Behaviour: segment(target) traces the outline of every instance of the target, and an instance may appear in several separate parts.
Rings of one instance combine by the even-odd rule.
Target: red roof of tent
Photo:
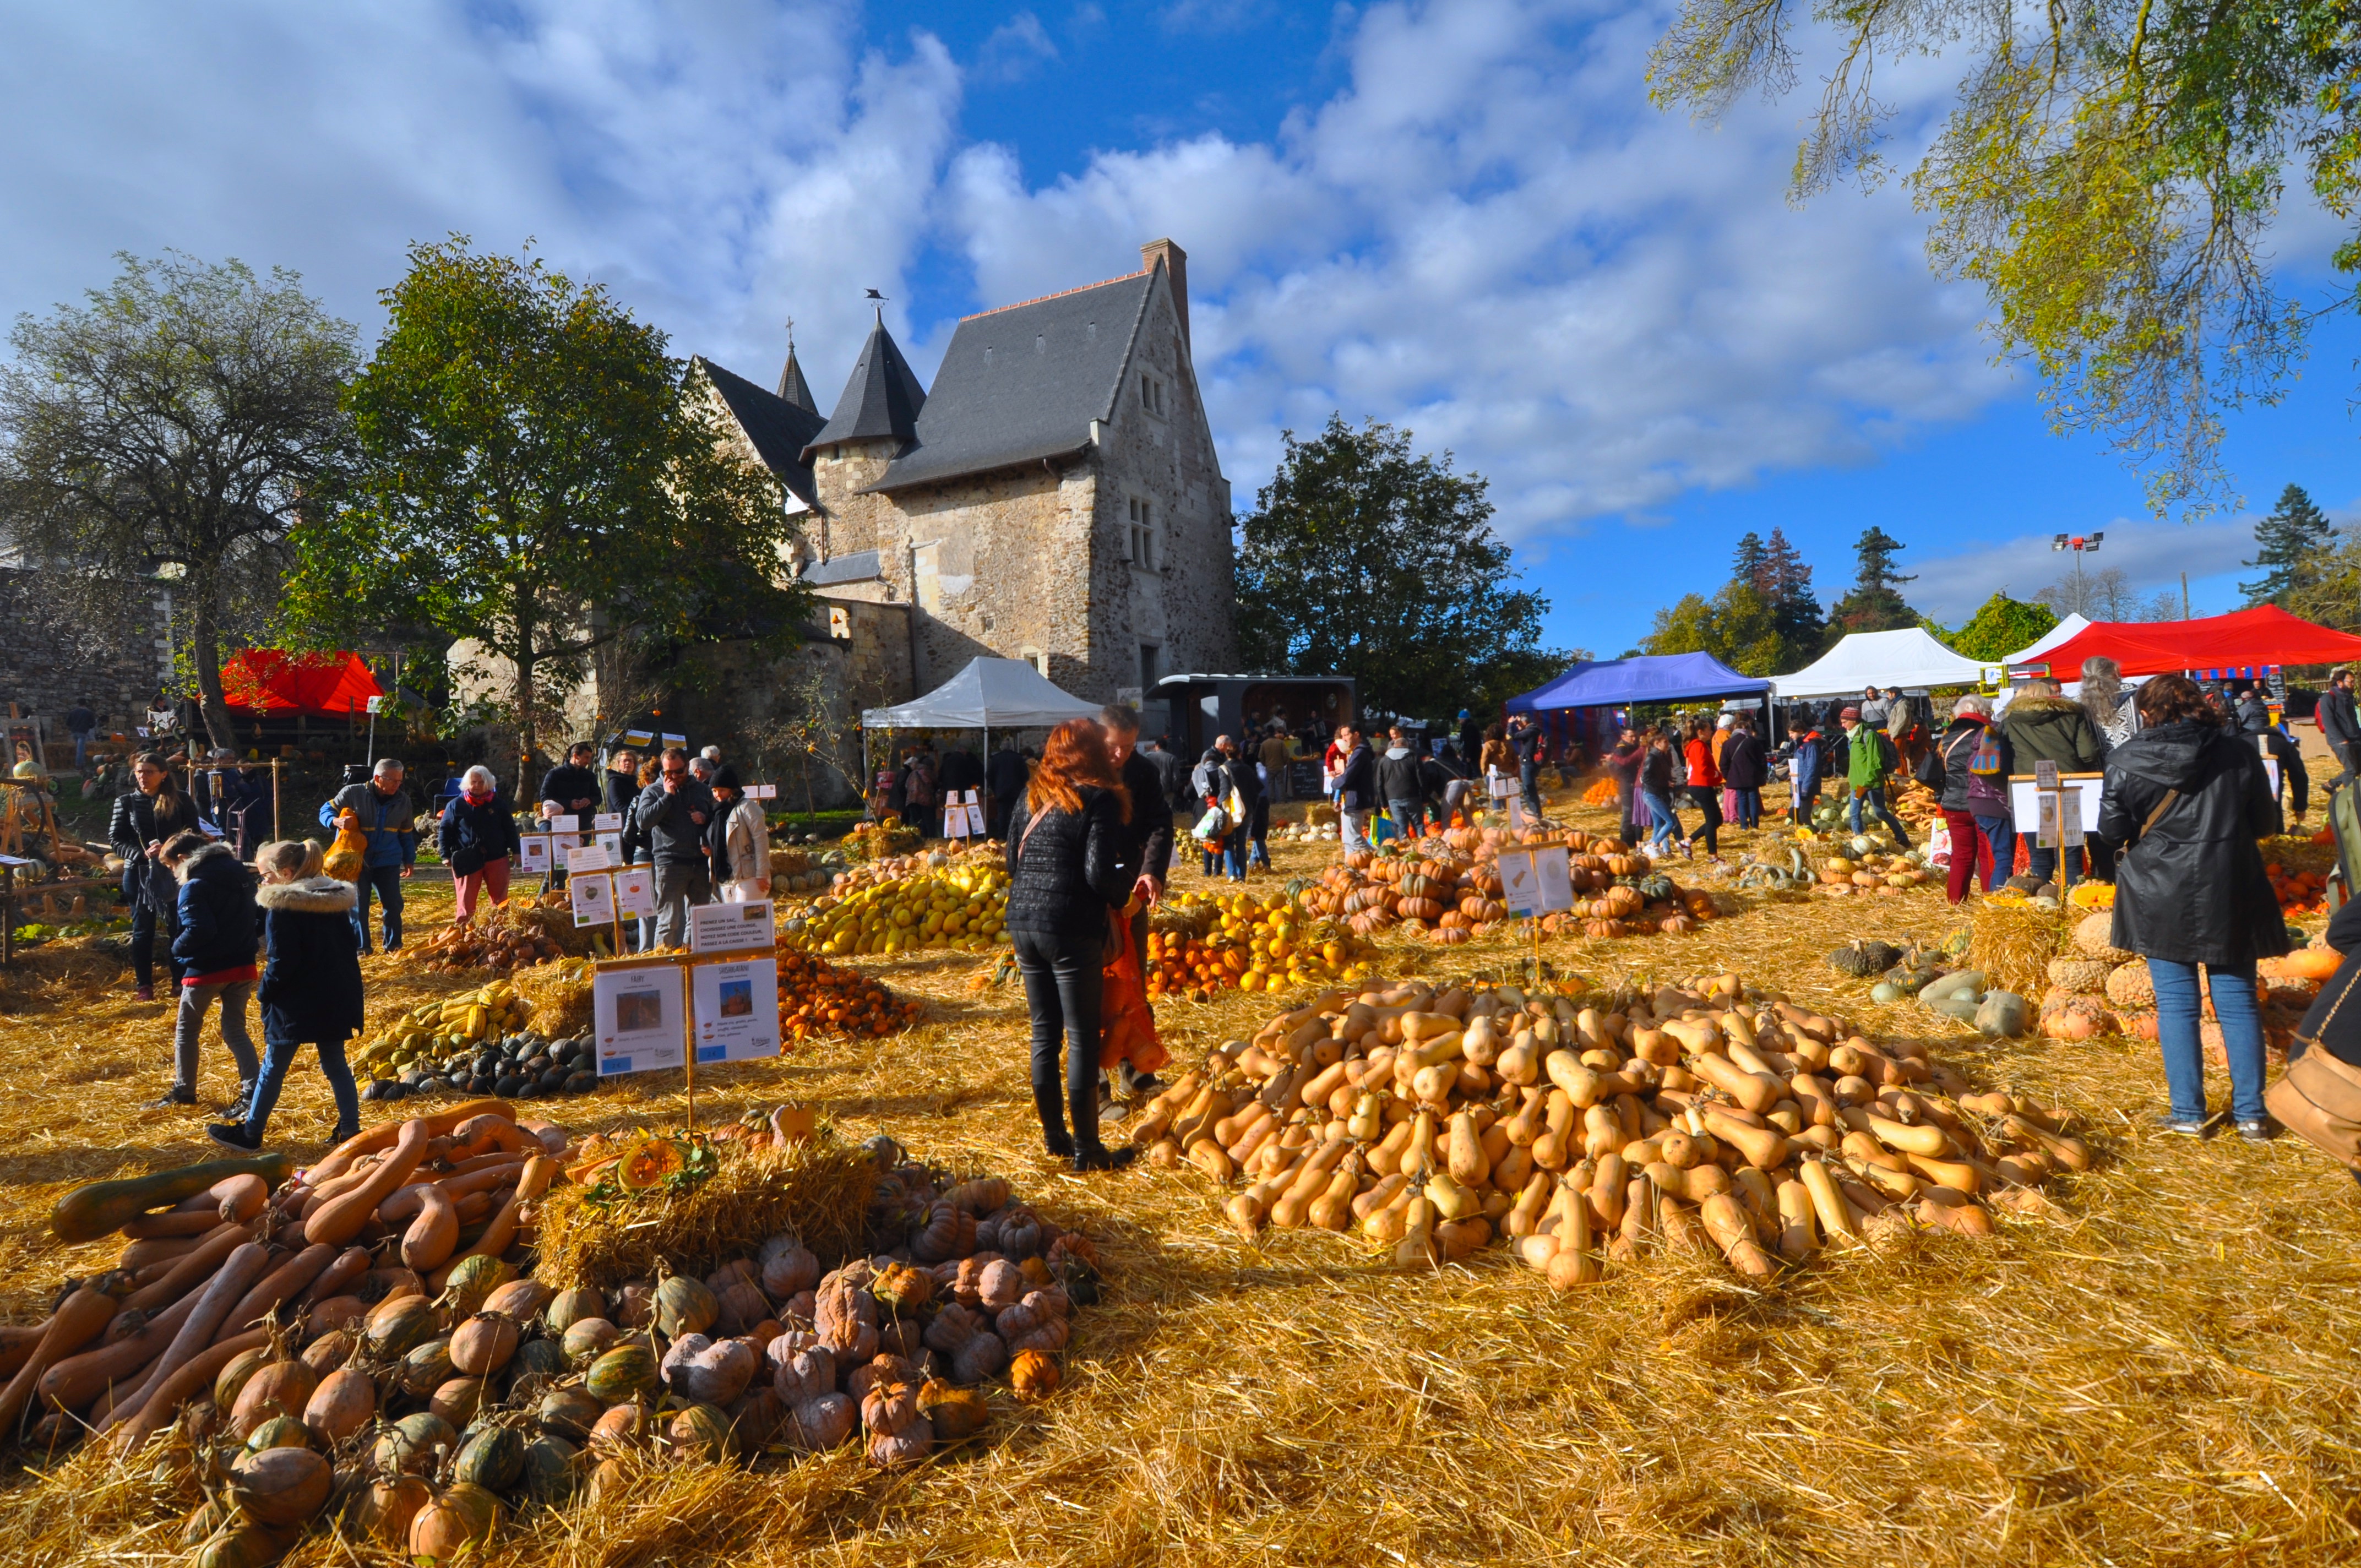
[[[2273,666],[2325,664],[2361,659],[2361,638],[2308,622],[2271,604],[2224,615],[2178,621],[2147,622],[2096,622],[2019,670],[2045,663],[2052,679],[2079,681],[2084,660],[2102,655],[2117,659],[2125,676],[2191,671],[2249,676]]]
[[[291,653],[279,649],[246,649],[233,654],[221,670],[225,699],[230,707],[252,711],[341,717],[367,711],[367,700],[384,692],[361,659],[351,652]]]

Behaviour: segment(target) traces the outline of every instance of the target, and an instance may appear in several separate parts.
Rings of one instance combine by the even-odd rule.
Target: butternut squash
[[[1739,1152],[1751,1166],[1760,1170],[1775,1169],[1786,1161],[1791,1151],[1787,1138],[1777,1131],[1748,1125],[1718,1108],[1707,1107],[1700,1112],[1709,1133]]]
[[[1445,1165],[1453,1179],[1463,1186],[1473,1188],[1484,1184],[1489,1177],[1492,1163],[1484,1151],[1483,1144],[1477,1132],[1472,1111],[1463,1110],[1452,1115],[1449,1121],[1445,1146]]]
[[[430,1118],[414,1118],[402,1124],[387,1158],[375,1167],[368,1179],[318,1206],[303,1222],[303,1237],[306,1243],[341,1247],[357,1236],[377,1209],[426,1155],[428,1143],[436,1135]]]
[[[1849,1241],[1857,1241],[1859,1236],[1848,1206],[1827,1166],[1819,1159],[1805,1159],[1798,1166],[1802,1184],[1810,1199],[1819,1224],[1828,1234]]]
[[[1570,1098],[1563,1089],[1554,1088],[1548,1092],[1544,1130],[1532,1142],[1532,1157],[1535,1164],[1544,1169],[1562,1170],[1573,1160],[1572,1135],[1575,1110]]]
[[[1709,1235],[1719,1245],[1727,1261],[1736,1271],[1752,1279],[1767,1279],[1775,1274],[1776,1266],[1755,1241],[1752,1224],[1737,1200],[1725,1193],[1708,1197],[1699,1206],[1698,1214]]]
[[[413,1124],[424,1126],[426,1138],[443,1137],[478,1116],[492,1113],[514,1121],[515,1110],[510,1102],[496,1099],[467,1100],[449,1110],[397,1123],[388,1122],[365,1130],[337,1147],[304,1175],[314,1188],[343,1173],[363,1156],[392,1149],[400,1144],[402,1135]]]

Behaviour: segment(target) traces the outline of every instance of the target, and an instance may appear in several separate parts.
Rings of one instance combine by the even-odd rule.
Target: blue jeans
[[[1659,793],[1646,792],[1643,797],[1653,828],[1649,842],[1651,851],[1661,847],[1668,847],[1674,838],[1680,830],[1680,823],[1669,797]]]
[[[302,1047],[299,1042],[270,1040],[266,1043],[260,1074],[255,1087],[245,1126],[247,1133],[258,1142],[262,1136],[296,1051]],[[337,1110],[337,1130],[341,1134],[358,1132],[358,1097],[354,1078],[346,1058],[343,1041],[317,1043],[322,1068],[332,1088]]]
[[[1759,828],[1761,821],[1761,792],[1759,788],[1735,788],[1734,792],[1737,803],[1737,826],[1751,829]]]
[[[1973,817],[1975,828],[1990,850],[1994,884],[2006,882],[2014,873],[2015,834],[2012,820],[2005,817],[1990,817],[1978,814]]]
[[[1864,794],[1851,797],[1849,818],[1850,829],[1855,834],[1861,833],[1863,826],[1863,806],[1866,801],[1871,815],[1886,826],[1897,843],[1906,847],[1911,843],[1906,830],[1891,811],[1886,802],[1883,787],[1882,784],[1868,785]]]
[[[1539,764],[1533,761],[1520,763],[1520,779],[1523,802],[1528,810],[1537,816],[1541,813],[1538,790]]]
[[[402,938],[401,920],[403,901],[401,873],[402,867],[398,863],[365,867],[357,887],[357,897],[352,918],[362,954],[369,952],[368,916],[372,889],[377,893],[382,903],[383,948],[389,952],[399,950]]]
[[[1223,865],[1229,880],[1243,882],[1246,878],[1247,829],[1242,825],[1234,828],[1221,841]]]
[[[2150,958],[2148,966],[2158,1005],[2159,1044],[2174,1116],[2203,1118],[2206,1110],[2197,966]],[[2221,1028],[2231,1080],[2233,1115],[2242,1122],[2264,1117],[2265,1064],[2263,1032],[2255,996],[2256,969],[2251,962],[2239,970],[2208,967],[2211,995]]]
[[[78,773],[84,768],[86,751],[93,736],[93,731],[74,731],[73,735],[75,752],[74,767]]]

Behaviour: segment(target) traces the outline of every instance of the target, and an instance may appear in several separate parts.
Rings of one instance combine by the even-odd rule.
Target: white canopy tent
[[[979,656],[945,683],[912,702],[862,712],[862,727],[867,729],[1030,729],[1052,727],[1071,718],[1094,717],[1100,708],[1057,687],[1027,661]]]
[[[2002,663],[2011,666],[2037,660],[2052,649],[2072,639],[2092,623],[2081,613],[2070,613],[2049,631],[2026,647],[2007,655]]]
[[[1942,645],[1922,629],[1916,627],[1894,630],[1854,633],[1844,637],[1821,658],[1802,671],[1772,678],[1775,694],[1781,700],[1854,695],[1873,685],[1882,690],[1978,685],[1983,666]]]

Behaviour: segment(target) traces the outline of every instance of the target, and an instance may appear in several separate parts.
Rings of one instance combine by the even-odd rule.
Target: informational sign
[[[753,784],[746,786],[744,793],[747,798],[758,800],[771,800],[776,797],[777,786],[774,784]]]
[[[1521,796],[1511,794],[1502,798],[1510,831],[1522,833],[1533,826],[1529,819]]]
[[[2080,847],[2085,840],[2081,811],[2082,797],[2079,791],[2069,791],[2037,793],[2037,845],[2049,850],[2062,847]]]
[[[1575,897],[1570,872],[1569,850],[1564,846],[1529,850],[1504,850],[1499,855],[1498,867],[1503,888],[1502,902],[1512,915],[1532,917],[1573,908]]]
[[[2040,800],[2052,797],[2040,789],[2036,780],[2014,777],[2009,784],[2010,812],[2015,828],[2020,832],[2037,832],[2040,819]],[[2085,830],[2095,828],[2103,797],[2102,775],[2067,775],[2061,779],[2059,788],[2068,795],[2081,797],[2075,818]]]
[[[620,831],[623,825],[622,813],[594,813],[591,821],[591,828],[598,832]]]
[[[2044,760],[2036,762],[2034,777],[2036,789],[2040,790],[2055,790],[2060,787],[2060,777],[2059,765],[2055,761]]]
[[[530,875],[546,873],[552,866],[552,851],[550,836],[544,834],[526,834],[520,836],[520,864],[522,871]]]
[[[664,744],[668,747],[678,746],[685,747],[686,743],[686,738],[685,734],[664,733],[660,736]]]
[[[616,912],[620,916],[653,918],[657,913],[653,866],[636,866],[615,871],[612,874]]]
[[[775,948],[776,937],[772,901],[766,899],[744,903],[714,903],[690,908],[689,948],[692,952],[700,954]]]
[[[604,872],[571,877],[568,885],[574,922],[577,927],[609,925],[615,919],[616,910],[612,877]]]
[[[578,845],[568,847],[566,852],[566,869],[570,874],[577,875],[587,872],[602,872],[611,869],[615,859],[602,844]]]
[[[1505,798],[1516,793],[1517,787],[1516,782],[1495,770],[1488,775],[1488,785],[1490,797],[1497,799]]]
[[[684,1067],[685,1061],[686,990],[682,970],[675,965],[660,963],[639,967],[600,970],[593,981],[593,1020],[600,1077]]]
[[[621,746],[635,750],[644,750],[653,743],[655,734],[652,731],[635,729],[625,731],[621,737]]]
[[[623,860],[621,846],[621,835],[618,832],[602,832],[595,835],[594,845],[607,856],[610,864],[620,864]]]
[[[965,793],[964,808],[969,836],[981,838],[985,832],[985,819],[977,791],[971,790]]]
[[[702,1064],[774,1057],[781,1054],[776,961],[773,958],[692,965],[690,987],[697,1062]]]
[[[943,816],[942,835],[946,839],[962,839],[970,836],[965,807],[961,798],[961,791],[947,791]]]
[[[546,826],[552,833],[572,833],[579,830],[579,819],[577,814],[552,815],[546,818]]]

